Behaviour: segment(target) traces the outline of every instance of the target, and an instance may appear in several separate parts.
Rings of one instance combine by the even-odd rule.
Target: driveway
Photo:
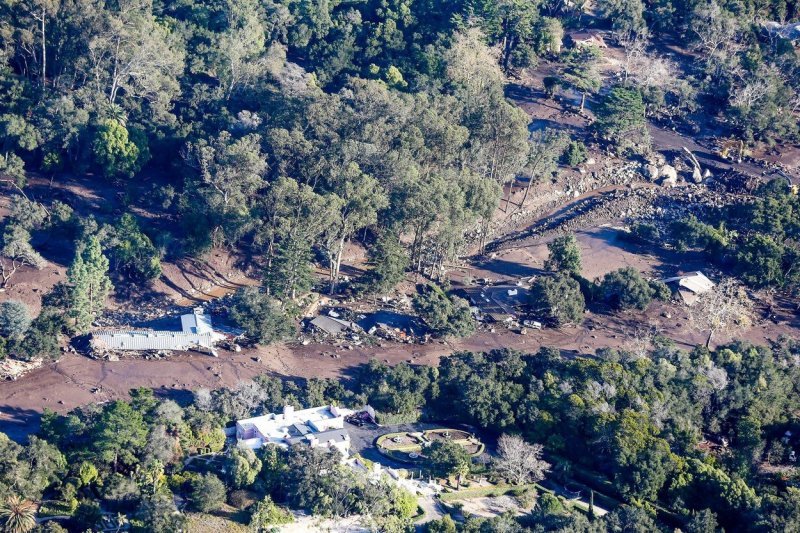
[[[374,444],[377,438],[387,433],[410,432],[422,432],[426,430],[441,428],[442,424],[437,424],[420,422],[407,424],[380,426],[369,424],[361,427],[345,422],[345,428],[351,437],[351,451],[385,467],[396,469],[409,469],[412,465],[395,461],[380,454]],[[418,505],[423,509],[424,513],[415,523],[417,531],[423,531],[422,525],[430,521],[442,518],[444,514],[434,490],[426,483],[411,479],[401,479],[394,481],[409,491],[418,495]]]
[[[380,454],[374,444],[377,438],[387,433],[408,432],[420,432],[431,429],[441,428],[442,424],[436,424],[420,422],[416,423],[382,426],[377,426],[369,424],[361,427],[346,423],[345,428],[349,433],[351,440],[351,449],[352,453],[358,453],[371,461],[376,462],[384,466],[394,468],[408,468],[412,466],[408,464],[392,460]]]
[[[424,513],[422,517],[415,522],[418,531],[424,530],[423,525],[431,521],[443,518],[445,514],[436,496],[429,494],[419,495],[417,502],[419,506],[423,509]]]

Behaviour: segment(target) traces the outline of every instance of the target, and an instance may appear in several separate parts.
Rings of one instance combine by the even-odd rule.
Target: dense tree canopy
[[[294,336],[292,316],[312,288],[346,298],[358,291],[381,296],[412,273],[423,278],[412,306],[435,335],[467,336],[476,328],[468,303],[447,293],[447,268],[490,232],[497,207],[510,211],[516,179],[527,179],[524,203],[537,185],[558,175],[558,163],[587,164],[586,145],[554,127],[540,127],[506,96],[521,88],[538,62],[546,64],[545,93],[592,125],[585,141],[647,156],[650,118],[671,127],[771,145],[798,141],[800,59],[795,45],[774,27],[799,20],[798,3],[779,0],[601,0],[588,14],[584,5],[553,0],[365,0],[356,2],[283,0],[206,2],[0,0],[0,173],[9,197],[0,246],[0,289],[12,288],[21,271],[68,264],[67,279],[46,295],[36,318],[12,300],[0,306],[0,353],[28,359],[60,356],[60,334],[88,332],[111,294],[143,287],[160,277],[162,259],[184,259],[218,246],[260,277],[261,286],[241,290],[230,299],[229,316],[253,341],[266,343]],[[541,493],[530,516],[437,521],[429,529],[440,531],[657,531],[665,516],[685,531],[789,530],[797,524],[800,495],[778,472],[788,471],[798,435],[798,345],[785,339],[766,347],[739,343],[685,351],[657,338],[648,354],[608,349],[585,353],[491,351],[453,354],[435,368],[370,362],[346,380],[286,380],[262,376],[227,389],[198,391],[182,405],[145,390],[131,390],[130,399],[91,404],[62,415],[45,411],[39,433],[20,445],[0,435],[0,522],[6,529],[57,531],[56,526],[35,523],[36,506],[50,501],[74,531],[98,530],[104,511],[129,515],[133,531],[178,531],[187,527],[174,499],[206,512],[256,496],[239,510],[255,530],[288,522],[287,505],[336,519],[359,514],[376,530],[401,531],[411,528],[415,499],[384,479],[370,481],[321,449],[227,449],[224,429],[230,421],[291,406],[372,404],[381,423],[432,420],[472,425],[489,440],[505,434],[493,473],[522,482],[540,478],[549,462],[558,481],[576,478],[625,503],[602,518],[574,514],[555,495]],[[752,288],[797,289],[800,284],[800,199],[782,179],[762,186],[743,202],[676,221],[658,220],[636,228],[679,251],[691,249]],[[553,240],[547,270],[532,287],[533,312],[552,325],[580,322],[588,297],[618,309],[643,308],[666,291],[630,268],[611,272],[596,284],[578,278],[582,266],[574,237]],[[732,282],[699,303],[693,323],[711,335],[747,322],[744,290]],[[609,87],[601,48],[561,39],[586,25],[613,30],[620,55]],[[428,471],[461,480],[475,465],[453,442],[430,446]],[[351,250],[365,251],[370,264],[356,277],[343,263]],[[221,454],[200,472],[187,455]],[[82,183],[81,206],[61,183]],[[63,200],[40,198],[44,188],[64,192]],[[315,280],[315,265],[327,270],[327,283]]]

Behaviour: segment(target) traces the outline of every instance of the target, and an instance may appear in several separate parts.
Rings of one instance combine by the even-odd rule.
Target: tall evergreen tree
[[[297,295],[308,291],[313,285],[313,271],[311,246],[300,239],[289,237],[280,243],[277,247],[275,255],[271,266],[266,269],[264,276],[264,282],[271,294],[278,298],[288,298],[295,299]]]
[[[402,280],[409,265],[409,258],[404,247],[395,233],[386,231],[382,234],[369,252],[370,258],[373,268],[364,275],[362,282],[363,291],[371,293],[384,293],[390,291]]]
[[[567,55],[564,67],[562,73],[563,80],[581,94],[580,112],[584,110],[585,105],[588,94],[595,92],[601,87],[601,80],[598,67],[599,60],[602,55],[601,51],[595,46],[589,46],[574,49]]]
[[[111,281],[108,276],[109,262],[103,253],[97,236],[91,236],[78,252],[68,272],[68,280],[71,286],[70,299],[70,317],[74,319],[75,326],[78,331],[85,331],[104,307],[105,299],[113,288]]]
[[[649,136],[645,114],[645,106],[641,94],[638,90],[621,87],[614,87],[608,94],[604,96],[596,111],[597,119],[594,126],[601,136],[610,140],[619,147],[624,149],[629,145],[635,143],[642,143],[649,144]]]

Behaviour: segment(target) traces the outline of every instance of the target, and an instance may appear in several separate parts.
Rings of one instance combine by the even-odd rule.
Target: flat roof
[[[324,315],[319,315],[309,322],[312,325],[329,334],[339,334],[345,331],[356,329],[357,325],[353,322]]]
[[[496,285],[498,286],[476,287],[469,287],[462,289],[472,304],[480,309],[482,313],[491,317],[497,321],[502,321],[507,317],[515,316],[517,308],[525,304],[529,295],[530,291],[526,288],[513,285]]]
[[[311,424],[346,416],[353,413],[352,410],[329,406],[322,406],[307,409],[293,411],[288,415],[281,413],[273,413],[241,420],[236,423],[241,426],[252,426],[266,439],[284,440],[303,437],[308,434],[316,435],[323,432],[315,432]]]
[[[663,283],[672,283],[677,282],[679,286],[688,290],[696,294],[701,294],[714,288],[714,283],[701,272],[697,271],[683,275],[669,278],[662,280]]]

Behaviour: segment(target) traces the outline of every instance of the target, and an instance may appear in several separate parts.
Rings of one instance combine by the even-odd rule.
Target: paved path
[[[415,522],[418,530],[422,529],[419,526],[431,521],[443,518],[445,514],[438,499],[432,495],[425,495],[418,498],[418,503],[424,512],[423,516]]]

